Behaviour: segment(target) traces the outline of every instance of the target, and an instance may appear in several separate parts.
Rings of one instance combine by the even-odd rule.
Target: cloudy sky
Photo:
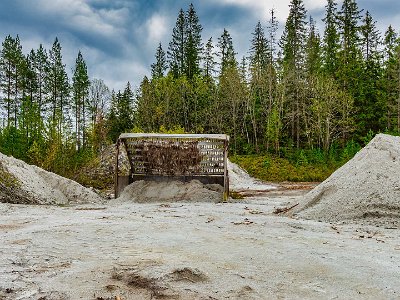
[[[179,9],[186,10],[192,1],[199,16],[203,29],[202,36],[205,41],[212,36],[215,43],[225,27],[230,32],[239,58],[247,54],[250,39],[256,23],[260,20],[265,26],[269,18],[269,11],[274,8],[282,27],[288,14],[288,7],[290,0],[201,0],[183,1],[161,0],[0,0],[0,37],[3,41],[7,35],[19,35],[25,54],[42,43],[48,50],[57,36],[61,43],[64,61],[70,73],[79,50],[81,50],[88,67],[90,78],[102,78],[111,89],[122,89],[128,80],[136,88],[145,74],[149,75],[150,65],[154,60],[155,49],[160,41],[165,49],[167,48]],[[369,11],[377,22],[378,28],[384,32],[390,23],[399,31],[400,27],[400,0],[358,0],[359,8]],[[306,8],[320,26],[327,0],[304,0]]]

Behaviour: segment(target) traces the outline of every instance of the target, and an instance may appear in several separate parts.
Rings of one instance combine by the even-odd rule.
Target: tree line
[[[323,32],[319,32],[312,17],[308,16],[303,0],[291,0],[282,36],[278,36],[279,26],[274,9],[270,11],[265,24],[259,20],[249,38],[250,45],[247,55],[238,60],[233,40],[227,28],[217,37],[203,40],[201,23],[193,5],[179,11],[169,44],[165,50],[160,42],[156,49],[150,77],[144,77],[135,91],[128,82],[124,91],[111,92],[101,79],[90,79],[82,53],[78,52],[72,76],[68,78],[61,52],[61,45],[57,38],[48,50],[41,45],[24,56],[19,37],[7,36],[2,44],[0,60],[1,114],[0,150],[62,174],[67,165],[74,165],[101,150],[104,144],[115,141],[119,134],[126,131],[162,132],[225,133],[231,135],[231,152],[241,154],[273,152],[285,156],[291,151],[306,149],[319,149],[326,152],[363,142],[374,133],[385,132],[396,134],[400,133],[400,40],[397,32],[390,25],[384,34],[380,33],[371,14],[359,8],[356,0],[344,0],[340,7],[334,0],[327,0]]]
[[[375,21],[370,13],[359,8],[356,0],[344,0],[340,8],[335,0],[328,0],[325,9],[323,33],[319,32],[312,17],[308,16],[303,0],[291,0],[289,7],[289,15],[284,25],[283,35],[277,37],[278,25],[275,11],[271,9],[267,23],[257,22],[251,35],[248,55],[240,59],[236,57],[233,41],[229,31],[225,29],[215,42],[210,37],[204,45],[201,37],[202,27],[192,4],[186,12],[181,9],[172,32],[172,38],[165,53],[160,42],[156,50],[155,61],[151,68],[151,78],[143,78],[135,104],[135,124],[145,131],[157,131],[160,127],[171,128],[180,127],[189,132],[224,132],[232,137],[232,151],[239,153],[257,153],[267,151],[281,153],[287,149],[322,149],[327,152],[333,147],[344,147],[349,143],[362,142],[374,133],[381,132],[400,133],[400,40],[396,31],[390,25],[383,35],[379,32]]]

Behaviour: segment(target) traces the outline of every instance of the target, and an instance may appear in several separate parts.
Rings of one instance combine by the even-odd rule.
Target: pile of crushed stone
[[[115,200],[118,202],[135,202],[140,203],[163,202],[218,202],[222,201],[222,197],[223,187],[217,184],[210,184],[206,185],[197,180],[192,180],[188,182],[183,182],[175,180],[155,181],[146,181],[142,180],[140,181],[136,181],[124,188],[120,196]]]
[[[384,134],[378,134],[368,145],[356,154],[354,158],[335,172],[326,180],[306,195],[303,200],[295,209],[295,215],[302,218],[335,223],[355,223],[392,228],[400,228],[400,138]]]
[[[229,177],[229,182],[230,190],[237,191],[243,191],[247,190],[258,191],[264,191],[277,189],[277,186],[271,185],[256,179],[250,176],[246,171],[236,164],[228,160],[227,165]]]
[[[44,204],[59,205],[89,203],[102,203],[103,199],[90,189],[86,188],[74,181],[44,170],[38,167],[26,163],[20,160],[4,155],[0,153],[0,185],[1,189],[0,194],[0,202],[4,202],[18,204]]]

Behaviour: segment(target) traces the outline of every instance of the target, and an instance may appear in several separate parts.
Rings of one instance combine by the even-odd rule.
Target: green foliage
[[[291,0],[283,34],[278,49],[276,33],[278,27],[274,11],[267,26],[258,21],[250,38],[249,57],[244,57],[239,67],[230,33],[225,29],[219,38],[215,51],[211,37],[203,48],[201,36],[202,28],[193,4],[186,12],[180,9],[166,55],[160,43],[156,51],[156,61],[151,67],[151,78],[144,78],[137,91],[133,91],[129,83],[123,91],[110,92],[101,80],[90,80],[83,54],[78,52],[71,85],[63,64],[60,41],[56,38],[50,50],[44,49],[42,45],[25,56],[18,36],[5,38],[0,55],[1,116],[0,151],[70,177],[83,165],[87,164],[109,143],[114,142],[122,132],[205,133],[225,133],[230,135],[230,154],[247,154],[236,158],[254,174],[268,180],[322,180],[350,158],[378,132],[400,134],[400,107],[398,103],[400,88],[400,39],[393,28],[389,27],[384,36],[384,51],[382,51],[380,34],[370,12],[362,18],[356,0],[344,0],[339,10],[334,0],[327,0],[324,35],[320,38],[311,17],[307,25],[307,12],[302,0]],[[90,182],[82,177],[82,182]]]
[[[291,159],[282,158],[271,154],[263,155],[238,155],[230,157],[233,162],[238,164],[246,170],[250,175],[265,181],[276,182],[288,181],[303,182],[319,182],[324,180],[333,173],[340,164],[337,162],[333,162],[315,163],[321,158],[310,158],[308,152],[301,150],[293,155]]]

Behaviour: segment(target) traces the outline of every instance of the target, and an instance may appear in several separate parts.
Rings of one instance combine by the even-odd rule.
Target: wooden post
[[[225,140],[224,143],[224,186],[223,201],[227,201],[229,197],[229,177],[227,164],[228,156],[227,158],[228,146],[228,140]]]
[[[120,139],[118,139],[116,143],[116,155],[115,164],[115,168],[114,191],[114,198],[117,198],[119,196],[118,193],[118,186],[119,168],[118,163],[119,155],[119,151]]]

